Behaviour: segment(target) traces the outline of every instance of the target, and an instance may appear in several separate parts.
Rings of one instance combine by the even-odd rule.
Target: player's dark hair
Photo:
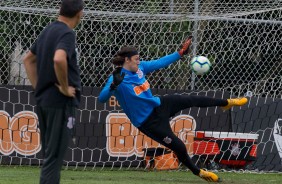
[[[84,8],[84,4],[83,0],[62,0],[61,3],[60,12],[58,13],[62,16],[64,16],[70,18],[76,17],[74,16]]]
[[[125,61],[125,57],[131,58],[132,56],[137,55],[138,55],[138,53],[137,49],[133,47],[125,46],[120,49],[112,60],[112,63],[117,66],[121,66],[123,65]]]

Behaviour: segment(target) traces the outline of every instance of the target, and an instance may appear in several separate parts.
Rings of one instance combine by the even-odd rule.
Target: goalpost
[[[282,171],[281,166],[282,153],[281,144],[282,92],[281,88],[282,80],[281,42],[282,32],[282,1],[278,0],[137,0],[134,1],[120,0],[103,1],[85,0],[86,5],[83,20],[76,30],[77,38],[77,48],[83,88],[82,102],[78,111],[76,128],[77,144],[70,144],[65,161],[66,166],[98,167],[143,168],[144,148],[159,147],[159,145],[147,138],[130,125],[129,121],[113,97],[107,104],[100,104],[97,99],[99,93],[113,69],[110,60],[122,45],[132,45],[139,49],[141,60],[151,60],[175,52],[186,37],[193,34],[193,42],[190,55],[165,69],[150,74],[148,78],[154,93],[158,95],[173,93],[203,95],[215,97],[249,96],[249,104],[241,108],[234,108],[228,112],[223,112],[218,108],[194,108],[185,110],[171,120],[171,125],[176,134],[185,142],[189,153],[197,164],[212,169],[242,169],[270,171]],[[22,58],[45,26],[54,21],[58,13],[60,0],[45,1],[35,0],[7,0],[0,2],[0,121],[0,164],[41,165],[42,161],[40,142],[32,90],[23,67]],[[210,73],[204,76],[195,76],[189,66],[189,61],[196,55],[207,56],[213,65]]]

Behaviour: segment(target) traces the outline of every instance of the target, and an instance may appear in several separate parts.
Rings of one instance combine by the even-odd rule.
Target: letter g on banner
[[[12,117],[5,111],[0,111],[0,153],[6,155],[10,155],[15,151],[20,154],[26,156],[33,155],[37,153],[41,150],[40,139],[40,133],[38,127],[38,120],[37,116],[34,112],[30,111],[22,111],[16,114]]]

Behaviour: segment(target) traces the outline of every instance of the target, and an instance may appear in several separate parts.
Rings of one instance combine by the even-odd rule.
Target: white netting
[[[134,45],[140,50],[141,58],[145,60],[154,59],[176,51],[183,40],[191,33],[194,37],[193,53],[182,61],[170,66],[168,70],[163,70],[149,77],[153,88],[180,89],[214,89],[218,87],[230,86],[254,80],[258,81],[279,73],[281,69],[281,27],[282,23],[281,16],[282,1],[234,1],[229,0],[221,1],[212,0],[208,1],[154,1],[150,0],[138,1],[127,1],[117,0],[115,1],[86,1],[85,15],[83,21],[77,29],[78,44],[82,74],[82,82],[84,86],[94,86],[101,87],[112,70],[112,66],[110,60],[120,47],[124,45]],[[0,32],[1,83],[24,84],[26,76],[22,73],[21,54],[30,47],[42,29],[57,16],[59,1],[1,1],[0,7],[1,19]],[[205,79],[199,77],[191,76],[188,63],[193,55],[205,55],[212,61],[213,69]]]
[[[98,93],[113,69],[110,60],[120,47],[124,45],[133,45],[137,47],[143,60],[155,59],[176,51],[183,40],[189,35],[193,35],[193,47],[190,55],[165,69],[156,72],[148,76],[152,89],[164,89],[164,91],[155,90],[155,94],[162,94],[171,91],[184,94],[183,90],[212,91],[215,95],[219,92],[223,94],[228,93],[232,96],[247,95],[252,95],[249,110],[245,108],[233,111],[230,115],[220,113],[219,109],[195,110],[191,109],[184,113],[198,117],[200,112],[206,115],[196,121],[203,122],[214,116],[213,124],[209,126],[198,127],[200,131],[211,130],[217,132],[226,132],[230,131],[247,134],[259,134],[257,141],[259,159],[249,169],[257,168],[264,170],[281,170],[281,165],[273,163],[279,157],[274,143],[274,122],[281,117],[281,78],[282,64],[281,59],[282,1],[278,0],[140,0],[133,1],[126,0],[101,0],[97,1],[87,1],[82,22],[76,30],[77,36],[77,44],[79,52],[82,83],[84,87],[96,87],[84,91],[82,104],[79,110],[78,139],[78,144],[70,147],[66,161],[66,165],[101,166],[140,167],[142,162],[140,158],[140,144],[127,156],[108,156],[107,139],[112,134],[106,134],[107,125],[105,118],[109,113],[121,113],[115,101],[111,101],[114,105],[102,105],[97,102]],[[49,1],[33,0],[7,0],[0,2],[0,83],[12,85],[29,85],[23,66],[22,57],[35,40],[44,27],[56,18],[60,1],[56,0]],[[3,113],[2,117],[9,117],[14,121],[13,116],[19,112],[25,110],[34,111],[34,103],[32,99],[32,94],[29,89],[17,90],[8,87],[1,87],[1,91],[8,96],[1,95],[1,106],[3,110],[10,113]],[[4,150],[14,150],[12,155],[8,155],[0,150],[0,163],[40,164],[41,155],[22,156],[17,146],[10,147],[9,138]],[[189,67],[189,62],[194,55],[203,55],[208,57],[212,64],[212,69],[208,75],[201,77],[193,75]],[[224,159],[211,156],[208,163],[206,157],[197,156],[195,162],[213,165]],[[10,132],[11,127],[2,123],[0,129],[0,143],[3,147],[4,132]],[[133,136],[128,133],[115,132],[112,138],[124,143],[122,137],[127,136]],[[233,142],[234,153],[243,148],[237,148]],[[121,154],[126,148],[116,147]],[[248,150],[252,148],[253,145],[247,145]],[[234,123],[228,127],[229,120]],[[276,127],[281,127],[279,123],[275,123]],[[14,144],[23,144],[20,140]],[[228,153],[231,148],[222,152]],[[267,111],[275,112],[263,114]],[[259,125],[254,127],[254,122]],[[222,167],[217,165],[212,168]],[[185,137],[182,131],[181,135]]]
[[[156,0],[137,0],[133,1],[127,0],[109,0],[93,1],[94,0],[85,1],[86,6],[85,11],[87,16],[99,16],[94,19],[104,18],[108,19],[113,18],[117,20],[128,20],[128,18],[141,19],[143,18],[148,19],[158,19],[161,17],[164,19],[172,19],[181,18],[186,20],[187,16],[203,15],[229,17],[239,16],[276,10],[281,9],[281,1],[277,0],[226,0],[222,1],[218,0],[164,0],[160,1]],[[49,1],[21,0],[16,0],[14,1],[5,1],[0,4],[4,10],[28,12],[41,15],[42,12],[52,14],[57,13],[60,1],[57,0]]]

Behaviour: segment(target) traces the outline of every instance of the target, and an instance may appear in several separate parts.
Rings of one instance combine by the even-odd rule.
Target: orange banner
[[[110,113],[106,119],[106,129],[107,143],[106,147],[109,155],[115,157],[126,157],[135,155],[140,157],[143,156],[142,148],[157,147],[162,147],[161,145],[153,140],[142,133],[135,127],[131,123],[127,116],[123,113]],[[188,115],[179,115],[172,119],[170,122],[171,127],[174,132],[185,144],[188,152],[191,156],[193,153],[193,144],[196,126],[196,122],[194,118]]]

